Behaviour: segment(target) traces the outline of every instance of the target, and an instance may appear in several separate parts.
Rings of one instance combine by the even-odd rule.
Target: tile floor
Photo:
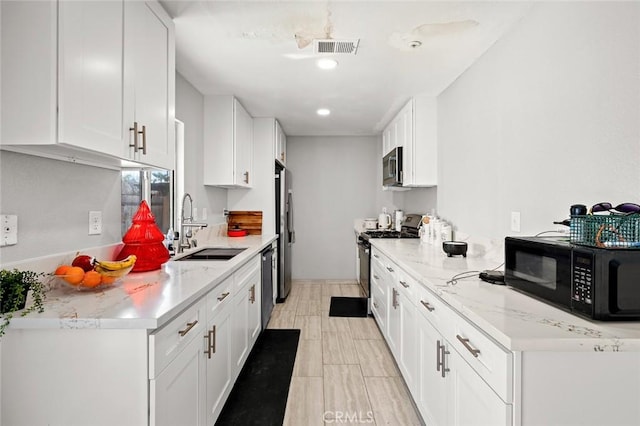
[[[328,317],[331,296],[359,296],[359,288],[355,282],[321,280],[305,281],[293,281],[291,292],[285,303],[275,305],[268,328],[300,328],[301,334],[287,404],[284,425],[295,426],[335,424],[355,424],[405,426],[422,424],[395,363],[373,318]]]

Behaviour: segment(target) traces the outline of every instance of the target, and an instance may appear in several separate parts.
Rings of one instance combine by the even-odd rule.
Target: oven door
[[[542,239],[538,241],[506,237],[505,242],[505,283],[516,289],[569,309],[571,304],[571,247],[546,242]]]
[[[363,241],[358,241],[359,261],[359,283],[363,297],[370,298],[370,245]]]

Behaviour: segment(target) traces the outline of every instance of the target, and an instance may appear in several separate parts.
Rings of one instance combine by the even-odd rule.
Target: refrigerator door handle
[[[287,196],[287,226],[289,234],[289,239],[288,237],[289,244],[295,243],[295,234],[293,216],[292,192],[289,189]]]

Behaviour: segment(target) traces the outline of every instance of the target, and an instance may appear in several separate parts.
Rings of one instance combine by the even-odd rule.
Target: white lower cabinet
[[[440,334],[426,319],[420,319],[418,324],[419,334],[418,344],[419,346],[419,372],[417,393],[413,393],[417,405],[426,424],[435,426],[448,424],[447,405],[447,387],[448,383],[443,376],[446,376],[446,372],[442,369],[441,364],[442,355],[441,346],[444,342],[444,338]]]
[[[178,424],[193,425],[203,424],[201,406],[200,402],[204,397],[206,379],[202,376],[205,360],[203,356],[203,347],[201,339],[194,339],[157,378],[150,380],[150,399],[153,403],[150,412],[150,424],[158,426],[173,426]],[[193,396],[196,389],[197,394]]]
[[[223,307],[209,322],[205,340],[208,347],[204,354],[205,362],[206,389],[205,396],[205,413],[204,418],[206,422],[199,424],[213,425],[222,409],[233,384],[233,376],[231,350],[233,338],[231,330],[231,307]],[[187,424],[182,421],[175,424]]]

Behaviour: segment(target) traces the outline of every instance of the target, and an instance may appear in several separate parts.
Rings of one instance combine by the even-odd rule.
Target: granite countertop
[[[484,256],[447,257],[440,247],[420,243],[418,239],[371,239],[372,246],[387,256],[415,279],[438,295],[455,310],[506,348],[513,351],[629,351],[640,352],[640,322],[608,322],[587,320],[521,293],[507,286],[489,284],[476,277],[457,280],[456,284],[448,283],[454,275],[467,271],[481,271],[487,269],[504,269],[499,263]]]
[[[47,294],[44,313],[32,313],[23,318],[16,312],[10,323],[10,328],[98,328],[121,329],[143,329],[152,330],[160,327],[180,312],[221,283],[237,269],[273,242],[278,237],[258,235],[232,238],[216,236],[201,242],[198,248],[190,251],[211,247],[246,247],[247,249],[229,261],[177,261],[173,259],[164,264],[160,270],[129,274],[113,286],[104,289],[79,291],[55,280]]]

